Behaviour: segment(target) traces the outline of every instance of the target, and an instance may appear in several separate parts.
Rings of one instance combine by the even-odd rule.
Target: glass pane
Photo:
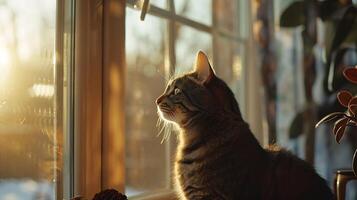
[[[226,82],[233,92],[239,104],[242,113],[244,113],[244,81],[243,76],[244,78],[243,70],[245,54],[243,45],[239,43],[223,37],[218,37],[213,48],[219,50],[218,55],[215,57],[214,64],[216,74]]]
[[[175,10],[176,14],[184,16],[195,21],[210,25],[212,24],[212,0],[175,0]]]
[[[244,38],[248,36],[249,23],[247,23],[249,14],[249,1],[243,0],[238,0],[234,1],[230,0],[219,0],[213,2],[213,10],[214,8],[213,14],[215,25],[221,30],[232,33],[237,36]]]
[[[166,9],[167,7],[167,0],[150,0],[150,4],[161,8]]]
[[[141,10],[142,6],[143,6],[144,0],[127,0],[126,2],[131,6],[136,9],[139,10]],[[150,6],[153,5],[160,8],[165,9],[167,8],[167,0],[150,0]],[[150,10],[150,7],[149,8]]]
[[[130,196],[141,193],[160,189],[164,189],[168,186],[170,175],[167,171],[170,161],[167,157],[168,153],[167,143],[161,144],[161,137],[157,137],[159,130],[156,126],[158,118],[155,100],[163,91],[165,86],[164,57],[164,33],[166,21],[148,14],[144,22],[140,21],[138,15],[140,13],[127,7],[126,24],[126,56],[127,60],[126,89],[126,189],[126,193]]]
[[[195,56],[199,50],[203,50],[209,57],[212,62],[212,38],[210,34],[200,31],[194,29],[177,23],[175,27],[177,35],[175,51],[176,53],[176,64],[175,73],[184,73],[190,71],[195,61]]]
[[[217,0],[213,2],[214,4],[213,6],[215,10],[214,15],[216,21],[217,27],[222,28],[232,32],[237,32],[238,17],[238,1],[226,0],[221,0],[217,1]]]
[[[1,0],[0,5],[0,105],[0,143],[1,147],[0,156],[0,199],[26,200],[41,199],[55,199],[58,173],[61,169],[57,163],[57,159],[62,147],[60,143],[61,133],[56,131],[56,114],[63,111],[58,111],[55,102],[57,92],[55,84],[55,67],[54,63],[56,4],[56,0],[37,0],[33,1],[21,0]]]

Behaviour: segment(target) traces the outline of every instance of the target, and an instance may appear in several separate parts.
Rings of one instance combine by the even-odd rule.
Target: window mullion
[[[57,138],[63,138],[64,129],[63,125],[64,103],[63,101],[64,97],[64,89],[63,85],[64,80],[63,79],[64,75],[63,64],[63,51],[62,51],[64,47],[63,43],[64,39],[63,35],[64,31],[64,3],[66,2],[60,1],[62,2],[57,1],[56,32],[56,36],[55,43],[56,53],[55,80],[56,89],[57,93],[55,101],[55,107],[58,111],[57,110],[55,120],[54,122],[57,129],[56,134],[59,135],[54,137],[55,144],[58,144],[58,149],[63,149],[65,142],[64,144],[63,140]],[[56,199],[62,199],[64,194],[63,174],[58,171],[54,171],[56,179],[57,184],[56,185]],[[53,155],[56,161],[56,168],[62,169],[62,172],[64,168],[63,161],[64,160],[62,156],[58,155],[54,151]],[[67,180],[69,180],[66,176]]]
[[[175,56],[175,22],[171,17],[168,21],[168,25],[166,31],[167,31],[166,36],[166,42],[165,42],[167,46],[166,47],[167,59],[165,59],[166,76],[170,77],[174,74],[175,70],[176,61]],[[173,16],[175,15],[175,11],[174,2],[173,0],[168,0],[168,5],[170,14]]]
[[[75,178],[74,169],[74,121],[74,52],[74,46],[75,38],[74,34],[75,26],[75,3],[69,0],[58,2],[58,5],[62,7],[58,17],[63,21],[57,23],[62,27],[62,32],[57,33],[61,35],[61,41],[56,41],[62,43],[57,48],[60,53],[61,71],[58,76],[62,79],[62,83],[64,86],[62,93],[62,105],[65,110],[63,110],[63,115],[61,120],[63,124],[62,126],[63,136],[63,149],[62,164],[63,170],[62,178],[63,190],[61,199],[68,199],[74,195],[74,176]],[[61,197],[58,194],[57,197]]]
[[[173,76],[175,72],[176,61],[175,44],[176,37],[175,32],[175,22],[171,17],[168,21],[168,25],[167,25],[165,37],[166,48],[165,49],[166,53],[165,64],[165,73],[168,78],[167,80]],[[172,187],[173,183],[171,177],[172,165],[171,160],[172,162],[171,156],[173,155],[175,142],[174,141],[174,137],[170,137],[169,141],[165,143],[167,151],[166,156],[167,167],[166,172],[166,176],[168,180],[169,186]],[[168,4],[168,8],[171,15],[172,16],[176,15],[175,14],[174,0],[167,0]]]
[[[218,34],[217,29],[217,21],[215,15],[216,17],[217,12],[216,8],[217,8],[216,4],[217,2],[218,1],[214,0],[212,2],[212,34],[212,48],[213,62],[214,66],[219,66],[216,63],[218,59],[217,58],[218,55],[217,54],[215,48],[217,41]]]

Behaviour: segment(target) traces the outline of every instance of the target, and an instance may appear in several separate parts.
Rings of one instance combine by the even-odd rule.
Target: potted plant
[[[357,95],[353,95],[347,90],[343,90],[337,93],[337,98],[339,102],[342,106],[346,108],[346,112],[334,112],[329,114],[320,120],[316,125],[316,127],[323,123],[335,120],[333,129],[333,133],[335,137],[336,142],[339,143],[345,132],[347,127],[357,127]],[[343,76],[349,81],[354,84],[357,84],[357,65],[353,68],[348,68],[343,70]],[[357,149],[355,151],[352,162],[352,167],[355,177],[357,174]]]
[[[335,91],[339,89],[345,82],[341,80],[340,71],[344,56],[350,52],[357,54],[356,44],[357,40],[357,26],[355,26],[357,15],[357,4],[350,0],[296,0],[287,6],[280,15],[280,26],[286,28],[299,28],[301,31],[303,59],[302,71],[304,75],[304,83],[306,102],[306,108],[296,114],[290,126],[289,135],[291,139],[297,138],[302,133],[306,133],[305,159],[311,163],[314,163],[314,145],[315,137],[314,126],[317,118],[324,115],[334,109],[334,106],[339,106],[337,102],[325,101],[320,106],[315,102],[313,96],[313,88],[317,71],[315,61],[319,57],[313,53],[317,40],[318,21],[323,22],[325,27],[332,31],[332,34],[325,34],[325,63],[326,69],[324,73],[323,84],[326,100],[335,95]],[[356,63],[348,63],[353,65]]]

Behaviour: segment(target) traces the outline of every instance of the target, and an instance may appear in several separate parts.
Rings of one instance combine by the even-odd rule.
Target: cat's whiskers
[[[172,128],[171,129],[172,124],[173,123],[167,120],[163,117],[163,113],[158,109],[158,115],[159,117],[156,125],[160,130],[156,137],[159,137],[162,133],[162,138],[160,143],[162,144],[165,140],[168,141],[170,137]],[[170,117],[174,114],[170,113],[169,114]]]
[[[167,141],[168,135],[168,131],[165,129],[163,137],[161,141],[161,143],[162,145],[165,140]]]
[[[163,124],[160,128],[160,126],[163,122],[160,117],[158,120],[159,124],[157,126],[159,129],[159,133],[158,131],[157,137],[159,137],[165,128],[165,127]]]
[[[158,118],[156,125],[157,128],[159,128],[159,133],[158,131],[157,137],[159,137],[165,128],[165,121],[163,120],[161,111],[158,110],[157,112],[159,117]]]
[[[164,127],[163,125],[164,129],[164,133],[163,137],[161,141],[161,145],[165,140],[167,141],[169,140],[171,133],[172,129],[171,131],[171,123],[167,121],[164,121]]]
[[[160,135],[164,127],[165,126],[161,126],[164,122],[162,118],[159,110],[156,112],[158,113],[158,117],[156,125],[156,127],[160,129],[159,133],[156,135],[159,136]]]
[[[158,115],[157,124],[156,122],[156,127],[159,127],[162,122],[162,121],[159,115],[159,111],[157,111]]]

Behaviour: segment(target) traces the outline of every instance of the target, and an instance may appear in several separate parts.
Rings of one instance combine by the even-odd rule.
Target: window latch
[[[141,7],[141,11],[140,20],[143,21],[145,20],[145,17],[149,7],[149,0],[144,0]]]

